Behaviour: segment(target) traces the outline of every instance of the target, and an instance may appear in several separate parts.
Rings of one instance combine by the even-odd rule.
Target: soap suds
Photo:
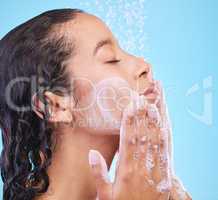
[[[152,151],[152,147],[151,144],[148,144],[147,150],[146,161],[145,166],[146,164],[146,168],[149,174],[151,174],[152,169],[154,166],[154,160]]]
[[[163,193],[169,191],[170,187],[170,185],[168,180],[162,180],[157,186],[157,191]]]

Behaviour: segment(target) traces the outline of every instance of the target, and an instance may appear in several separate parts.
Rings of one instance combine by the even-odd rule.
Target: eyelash
[[[120,60],[113,60],[105,62],[111,64],[120,62]]]

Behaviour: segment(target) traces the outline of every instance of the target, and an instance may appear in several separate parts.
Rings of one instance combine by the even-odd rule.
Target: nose
[[[153,82],[153,76],[151,64],[145,61],[143,57],[138,57],[136,58],[137,60],[137,69],[135,73],[135,80],[144,79],[145,79],[149,82]]]

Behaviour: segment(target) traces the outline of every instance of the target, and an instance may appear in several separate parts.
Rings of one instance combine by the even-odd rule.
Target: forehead
[[[73,26],[73,35],[75,42],[78,51],[84,50],[84,47],[87,51],[89,49],[93,49],[98,41],[105,39],[110,38],[115,41],[116,40],[113,35],[112,33],[105,23],[100,19],[93,15],[84,13],[80,13],[75,20],[75,22]]]

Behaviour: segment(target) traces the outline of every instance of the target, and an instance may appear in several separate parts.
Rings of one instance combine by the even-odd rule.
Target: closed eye
[[[144,77],[145,79],[148,74],[148,73],[149,72],[145,71],[143,72],[138,76],[140,77]]]
[[[105,62],[111,64],[113,63],[117,63],[121,61],[122,60],[113,60]]]

